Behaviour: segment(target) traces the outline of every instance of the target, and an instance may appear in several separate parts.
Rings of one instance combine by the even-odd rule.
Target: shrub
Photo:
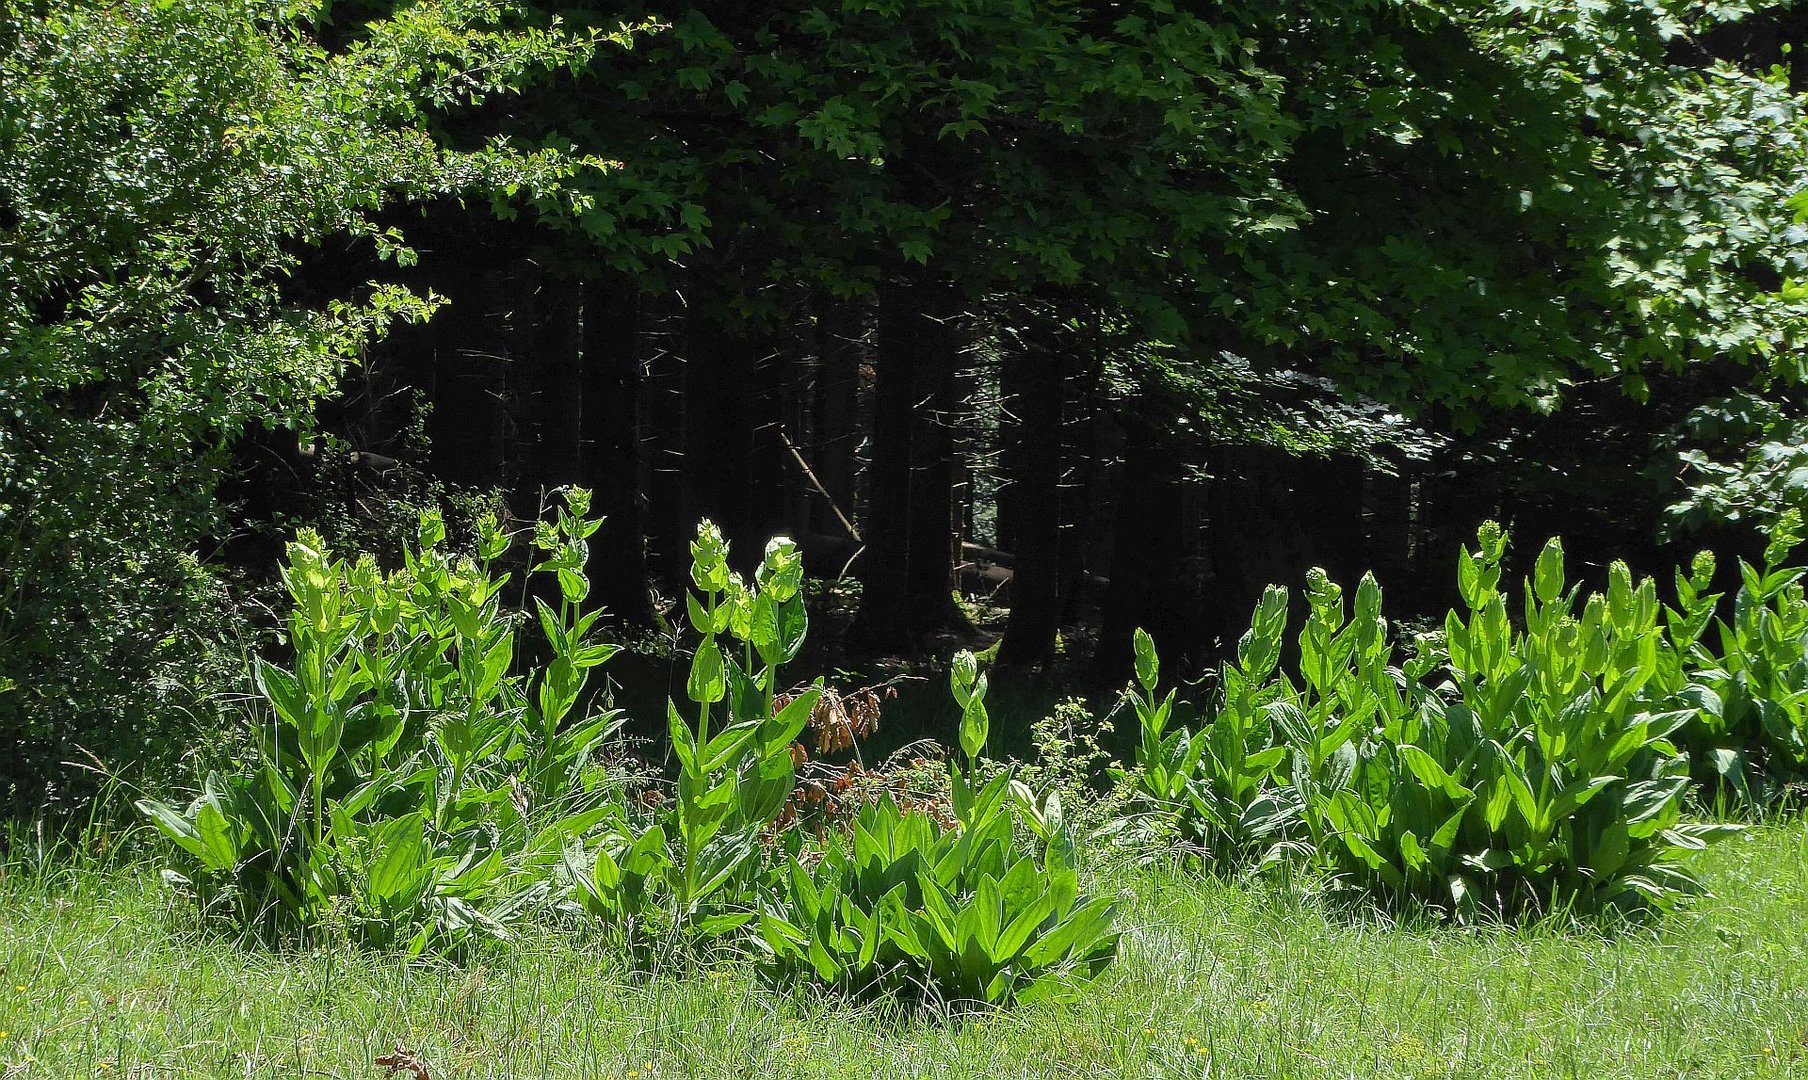
[[[249,429],[307,424],[315,403],[393,319],[424,317],[435,305],[389,284],[318,308],[297,304],[285,282],[308,246],[330,235],[402,261],[411,257],[376,211],[402,198],[495,196],[522,190],[553,197],[581,163],[551,151],[526,155],[497,144],[466,152],[437,149],[417,122],[425,105],[469,102],[515,86],[535,69],[558,69],[592,54],[603,38],[542,31],[520,34],[481,28],[505,14],[496,4],[415,5],[399,18],[375,20],[357,45],[328,53],[308,38],[309,11],[224,0],[67,0],[54,5],[5,3],[0,24],[0,331],[0,669],[18,688],[0,699],[0,800],[33,812],[91,777],[62,764],[91,750],[115,768],[160,756],[194,727],[181,714],[208,702],[236,627],[215,583],[193,555],[219,523],[214,491],[225,445]]]
[[[1689,762],[1671,737],[1693,718],[1665,690],[1655,584],[1614,563],[1607,592],[1586,597],[1565,582],[1561,544],[1548,542],[1523,593],[1523,624],[1515,628],[1500,580],[1507,535],[1491,523],[1458,559],[1463,610],[1448,613],[1441,641],[1422,635],[1400,664],[1390,641],[1379,586],[1365,575],[1348,615],[1342,590],[1317,570],[1308,576],[1309,615],[1299,634],[1300,681],[1272,672],[1286,602],[1269,598],[1224,676],[1225,696],[1207,733],[1163,735],[1162,704],[1153,701],[1153,662],[1140,672],[1139,712],[1148,714],[1140,756],[1145,790],[1224,837],[1229,813],[1211,814],[1212,806],[1273,805],[1271,844],[1292,812],[1315,861],[1343,882],[1389,899],[1424,903],[1460,918],[1558,908],[1633,913],[1667,907],[1700,887],[1678,859],[1728,830],[1682,820]],[[1262,795],[1270,762],[1286,791]],[[1216,784],[1223,803],[1189,797]],[[1229,755],[1195,749],[1210,734]]]
[[[1692,754],[1697,778],[1718,794],[1730,794],[1750,808],[1770,801],[1780,783],[1800,777],[1808,767],[1808,604],[1801,579],[1808,569],[1783,565],[1790,549],[1800,541],[1801,517],[1793,508],[1783,514],[1766,549],[1762,569],[1739,561],[1740,588],[1731,606],[1731,619],[1717,618],[1723,595],[1707,591],[1716,567],[1710,553],[1698,553],[1687,575],[1678,569],[1675,581],[1677,607],[1665,609],[1667,636],[1666,676],[1694,711],[1679,735]],[[1709,629],[1718,648],[1709,647]]]
[[[950,766],[957,822],[951,827],[922,812],[902,810],[887,796],[861,810],[850,838],[833,837],[813,870],[802,856],[800,835],[792,833],[770,881],[756,939],[775,978],[803,977],[851,994],[906,991],[942,1000],[999,1003],[1065,995],[1110,964],[1117,946],[1112,900],[1081,897],[1072,841],[1057,792],[1039,805],[1009,770],[982,781],[977,761],[989,727],[984,702],[986,683],[971,652],[956,657],[951,682],[962,711],[961,738],[966,767]],[[1021,827],[1027,827],[1037,840],[1023,840]]]
[[[352,562],[335,558],[307,531],[291,544],[284,582],[295,604],[287,622],[294,664],[254,663],[259,716],[252,760],[233,776],[211,775],[185,811],[148,798],[138,808],[179,850],[170,881],[197,892],[207,912],[223,909],[240,925],[309,939],[330,928],[366,945],[405,943],[409,951],[457,946],[475,932],[497,935],[546,891],[546,879],[568,840],[585,832],[609,812],[590,768],[592,753],[617,724],[616,714],[578,712],[588,673],[616,651],[590,634],[599,612],[578,613],[589,587],[582,570],[595,521],[586,520],[588,493],[573,490],[555,523],[540,523],[534,542],[546,557],[533,571],[557,580],[558,609],[535,601],[550,660],[534,672],[517,673],[517,624],[502,613],[498,597],[508,582],[491,568],[509,542],[491,517],[481,521],[478,559],[455,557],[443,549],[444,528],[436,513],[423,516],[419,542],[400,571],[384,575],[368,557]]]
[[[691,625],[703,636],[691,660],[686,693],[696,707],[696,722],[687,721],[668,703],[669,728],[679,764],[676,799],[650,812],[627,809],[611,816],[598,844],[569,853],[566,863],[576,907],[616,928],[633,946],[645,945],[664,931],[696,938],[719,937],[753,918],[750,891],[760,868],[763,835],[785,806],[796,784],[792,745],[809,721],[819,690],[805,691],[774,710],[778,670],[802,648],[808,622],[801,596],[802,557],[789,539],[772,540],[751,586],[727,568],[729,546],[713,523],[704,521],[692,546],[692,582],[698,592],[686,596]],[[722,707],[719,730],[711,727],[717,705]]]

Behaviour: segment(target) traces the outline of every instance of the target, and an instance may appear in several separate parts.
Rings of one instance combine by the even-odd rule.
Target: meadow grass
[[[895,1004],[853,1004],[804,990],[771,991],[746,963],[632,972],[591,934],[548,928],[455,965],[325,949],[291,954],[203,933],[147,867],[7,866],[0,887],[0,1077],[367,1077],[383,1075],[372,1060],[400,1045],[415,1053],[433,1078],[916,1077],[1733,1077],[1808,1076],[1808,829],[1801,821],[1760,828],[1698,856],[1713,896],[1649,929],[1612,934],[1565,929],[1553,922],[1518,928],[1394,924],[1375,914],[1336,909],[1280,884],[1221,883],[1173,867],[1100,873],[1125,899],[1122,960],[1073,1002],[951,1016]]]

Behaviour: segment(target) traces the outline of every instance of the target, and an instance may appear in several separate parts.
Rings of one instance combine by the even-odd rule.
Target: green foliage
[[[1661,532],[1665,538],[1699,532],[1715,526],[1728,525],[1768,530],[1787,509],[1808,510],[1808,424],[1796,406],[1771,395],[1737,393],[1706,402],[1691,411],[1676,428],[1658,440],[1659,459],[1653,465],[1681,486],[1680,497],[1665,509]]]
[[[297,307],[283,292],[301,250],[330,236],[346,237],[400,263],[413,256],[373,212],[397,199],[535,192],[553,201],[580,163],[553,151],[521,153],[499,142],[463,153],[439,149],[416,124],[424,107],[492,95],[536,67],[570,65],[597,49],[597,36],[484,29],[504,8],[478,0],[433,0],[371,25],[355,46],[330,56],[304,34],[308,5],[279,9],[246,0],[85,0],[49,5],[0,2],[0,189],[6,193],[0,224],[0,424],[0,667],[20,688],[0,702],[0,784],[13,799],[39,801],[45,779],[68,783],[59,765],[83,745],[113,760],[143,757],[179,709],[196,707],[216,685],[220,664],[202,642],[231,637],[207,577],[191,553],[215,524],[212,492],[223,443],[251,426],[306,425],[314,402],[393,320],[425,318],[436,302],[383,283],[320,307]]]
[[[507,580],[491,570],[509,542],[491,517],[481,523],[477,560],[446,552],[440,517],[426,514],[404,569],[384,575],[367,556],[353,563],[333,556],[308,532],[291,544],[284,580],[294,605],[287,622],[293,665],[254,661],[260,715],[253,758],[235,775],[210,774],[200,795],[182,811],[152,798],[137,807],[179,850],[172,882],[197,892],[206,911],[222,908],[239,924],[280,935],[340,933],[368,945],[405,944],[409,952],[457,947],[475,933],[498,935],[543,895],[566,843],[602,819],[592,755],[619,723],[613,711],[584,716],[576,710],[589,672],[616,652],[591,634],[598,611],[577,614],[589,586],[581,571],[596,522],[585,519],[589,493],[573,489],[555,523],[541,523],[534,542],[547,556],[534,573],[557,578],[559,611],[541,602],[538,621],[551,659],[536,672],[517,671],[517,627],[499,606]]]
[[[1515,626],[1501,580],[1507,535],[1491,523],[1479,530],[1477,548],[1460,550],[1458,584],[1464,608],[1448,613],[1441,640],[1425,635],[1397,662],[1376,582],[1365,576],[1347,613],[1343,591],[1317,570],[1308,577],[1308,618],[1298,634],[1299,682],[1276,670],[1285,619],[1285,594],[1271,589],[1222,678],[1226,690],[1208,729],[1164,734],[1172,699],[1154,699],[1154,649],[1139,637],[1138,688],[1132,692],[1145,734],[1137,759],[1145,796],[1186,825],[1214,857],[1233,866],[1254,856],[1283,857],[1301,843],[1339,880],[1393,900],[1423,902],[1459,918],[1530,911],[1637,912],[1666,908],[1698,888],[1679,858],[1728,830],[1683,820],[1690,761],[1678,746],[1707,696],[1698,684],[1683,695],[1651,579],[1636,582],[1624,563],[1611,566],[1607,593],[1586,596],[1566,581],[1561,544],[1548,542],[1522,592],[1522,621]],[[1692,595],[1673,627],[1713,603]]]
[[[1282,724],[1296,749],[1295,778],[1304,798],[1306,828],[1317,849],[1347,878],[1383,893],[1425,900],[1459,914],[1566,908],[1584,912],[1660,909],[1697,890],[1696,880],[1677,860],[1725,830],[1682,821],[1689,767],[1670,737],[1690,716],[1644,691],[1655,675],[1662,636],[1653,581],[1635,584],[1623,563],[1611,567],[1609,591],[1578,602],[1580,590],[1565,583],[1561,546],[1548,543],[1523,594],[1524,626],[1513,627],[1500,577],[1507,536],[1497,527],[1483,526],[1476,550],[1459,554],[1459,587],[1466,609],[1445,619],[1445,655],[1433,656],[1424,640],[1405,664],[1405,679],[1385,678],[1386,642],[1346,698],[1362,719],[1329,731],[1290,713]],[[1355,618],[1343,627],[1341,597],[1327,583],[1314,593],[1312,621],[1331,629],[1333,653],[1349,638],[1357,651],[1379,629],[1379,591],[1366,579]],[[1428,689],[1420,679],[1435,673],[1440,681]]]
[[[661,11],[671,25],[631,53],[601,53],[583,72],[592,94],[547,95],[522,126],[603,154],[634,146],[635,167],[595,177],[596,202],[573,224],[620,266],[639,273],[704,247],[722,254],[722,308],[774,315],[768,281],[812,283],[840,296],[866,293],[907,265],[977,296],[1071,289],[1123,330],[1131,366],[1207,412],[1221,411],[1222,352],[1311,364],[1388,402],[1438,401],[1469,412],[1494,404],[1554,406],[1570,379],[1610,376],[1642,395],[1649,370],[1723,357],[1789,370],[1804,328],[1795,225],[1805,150],[1803,111],[1785,72],[1676,60],[1761,5],[1672,1],[1582,6],[1500,0],[1458,6],[1423,0],[1216,5],[1208,12],[1147,0],[1104,8],[1007,0],[940,0],[909,4],[686,5]],[[601,115],[588,102],[618,92],[628,107]],[[1161,342],[1186,349],[1175,366],[1147,347]]]
[[[508,215],[521,195],[573,237],[560,255],[664,279],[676,261],[711,277],[706,306],[771,317],[780,281],[843,296],[868,293],[906,266],[968,298],[1055,292],[1114,330],[1113,387],[1136,393],[1156,383],[1192,416],[1244,415],[1224,400],[1294,398],[1250,361],[1300,357],[1383,400],[1553,405],[1569,378],[1607,374],[1640,394],[1648,369],[1713,356],[1792,369],[1803,324],[1797,261],[1804,124],[1783,72],[1678,69],[1669,54],[1752,5],[1385,2],[1225,4],[1203,13],[1147,0],[1107,8],[992,0],[820,5],[679,5],[658,33],[606,7],[431,0],[367,24],[335,26],[336,53],[306,33],[346,6],[268,7],[240,0],[10,3],[0,50],[0,184],[10,195],[0,230],[0,347],[18,379],[0,410],[0,662],[21,686],[0,716],[30,774],[70,752],[66,732],[121,716],[110,743],[144,729],[132,685],[149,655],[196,656],[185,611],[205,585],[181,558],[212,524],[210,452],[247,425],[297,423],[392,319],[424,317],[434,302],[383,284],[319,309],[297,307],[280,288],[299,251],[330,236],[403,264],[414,255],[373,213],[396,199],[487,198]],[[1401,425],[1378,407],[1353,414],[1312,403],[1251,425],[1272,442],[1364,448]],[[475,150],[447,152],[422,131],[429,117]],[[467,109],[481,98],[550,86],[503,109]],[[553,150],[576,145],[586,154],[634,157],[625,170]],[[148,628],[179,630],[161,650],[141,648]],[[494,140],[494,127],[514,133],[531,154]],[[596,27],[569,33],[560,12]]]
[[[1696,775],[1749,808],[1769,802],[1781,782],[1799,778],[1808,767],[1808,604],[1801,579],[1808,569],[1783,565],[1789,553],[1801,540],[1801,516],[1793,507],[1781,513],[1759,568],[1739,560],[1740,587],[1732,603],[1730,619],[1716,617],[1723,595],[1707,592],[1716,564],[1709,553],[1698,554],[1688,574],[1676,573],[1677,606],[1665,608],[1668,653],[1666,671],[1681,700],[1695,707],[1690,723],[1679,734],[1694,759]]]
[[[686,682],[696,721],[667,706],[678,773],[675,797],[662,805],[622,800],[593,762],[599,746],[619,724],[615,712],[581,713],[588,673],[617,651],[592,635],[599,611],[586,611],[589,493],[573,488],[555,519],[535,527],[533,581],[556,586],[557,604],[535,598],[536,620],[549,659],[534,671],[518,671],[516,638],[524,622],[505,616],[499,597],[509,581],[491,570],[509,542],[491,517],[480,522],[477,559],[449,555],[440,517],[428,513],[402,570],[383,574],[371,559],[336,560],[310,532],[291,544],[284,580],[294,604],[286,625],[294,663],[254,662],[261,718],[252,761],[230,777],[213,773],[186,809],[145,798],[138,809],[177,849],[169,880],[239,925],[279,936],[339,934],[364,945],[447,951],[480,934],[503,936],[565,881],[569,906],[605,922],[639,952],[658,942],[688,947],[733,935],[753,921],[773,973],[799,974],[854,993],[913,987],[940,999],[996,1003],[1064,994],[1115,956],[1114,903],[1081,897],[1073,840],[1058,793],[1039,801],[1011,770],[983,778],[979,759],[987,738],[986,680],[970,652],[955,658],[951,683],[963,710],[964,765],[950,766],[955,824],[900,809],[888,796],[863,810],[851,837],[810,858],[801,831],[772,835],[796,782],[792,749],[823,692],[818,685],[775,706],[780,666],[796,657],[806,634],[799,551],[786,539],[772,540],[751,583],[728,568],[728,547],[715,525],[703,521],[693,544],[691,623],[701,636]]]
[[[1312,79],[1289,86],[1290,113],[1308,121],[1284,172],[1314,213],[1297,228],[1256,238],[1247,261],[1269,271],[1228,312],[1262,340],[1332,350],[1339,375],[1392,401],[1426,396],[1461,407],[1494,401],[1550,407],[1579,373],[1618,377],[1635,397],[1645,393],[1643,370],[1727,357],[1786,369],[1803,328],[1801,300],[1787,284],[1796,273],[1791,199],[1801,170],[1803,111],[1783,71],[1747,72],[1725,64],[1691,72],[1671,63],[1674,42],[1744,15],[1749,6],[1660,3],[1571,7],[1503,2],[1466,5],[1372,5],[1361,11],[1318,9],[1341,24],[1276,64],[1284,74],[1310,70]]]
[[[801,596],[802,557],[789,539],[772,540],[751,585],[728,568],[729,549],[718,528],[705,520],[691,547],[693,592],[686,597],[691,625],[702,637],[692,657],[686,692],[697,709],[693,724],[668,703],[669,730],[680,767],[675,801],[651,814],[618,813],[590,850],[573,849],[566,860],[576,906],[620,931],[633,944],[643,944],[659,932],[704,938],[722,936],[753,917],[747,898],[761,864],[763,837],[789,799],[796,779],[791,747],[809,720],[821,688],[802,693],[774,712],[779,667],[796,656],[804,641],[808,622]],[[712,715],[722,706],[720,729],[712,729]]]
[[[1109,716],[1097,717],[1085,697],[1070,697],[1055,702],[1051,710],[1031,723],[1031,741],[1034,747],[1034,759],[1020,767],[1016,776],[1032,791],[1060,797],[1070,826],[1081,837],[1111,828],[1137,794],[1106,744],[1113,740],[1114,722]]]
[[[1236,660],[1222,666],[1223,700],[1209,724],[1197,732],[1171,725],[1176,703],[1176,690],[1158,698],[1159,663],[1152,638],[1140,628],[1135,635],[1135,682],[1128,695],[1139,722],[1141,740],[1136,750],[1134,780],[1142,806],[1175,829],[1181,839],[1221,868],[1233,868],[1259,862],[1275,850],[1298,815],[1297,801],[1273,780],[1288,751],[1275,743],[1270,709],[1281,695],[1269,680],[1278,664],[1286,620],[1287,590],[1271,586],[1259,601],[1252,626],[1239,643]]]
[[[1058,793],[1040,803],[1009,770],[982,780],[977,758],[986,740],[985,680],[972,653],[961,652],[952,664],[952,686],[964,714],[961,735],[967,766],[951,765],[958,823],[946,828],[926,813],[901,811],[888,795],[860,812],[850,838],[832,840],[814,869],[800,858],[801,837],[788,836],[788,856],[773,870],[756,937],[774,976],[807,978],[851,994],[911,991],[937,1000],[996,1004],[1070,995],[1077,985],[1101,971],[1115,956],[1118,934],[1111,929],[1116,905],[1106,897],[1081,899],[1073,845]]]
[[[956,656],[950,683],[963,711],[961,739],[967,765],[950,767],[957,826],[945,828],[926,813],[902,811],[888,795],[862,809],[849,839],[831,839],[818,860],[805,853],[803,832],[793,829],[775,840],[770,830],[796,784],[792,750],[822,692],[818,686],[773,709],[779,668],[798,653],[806,633],[799,554],[789,540],[773,540],[751,585],[728,569],[728,547],[716,526],[704,521],[695,540],[687,611],[700,637],[686,684],[697,718],[693,724],[669,706],[669,726],[679,769],[675,800],[648,812],[624,809],[611,816],[596,844],[570,849],[565,860],[574,906],[614,927],[637,950],[661,940],[688,944],[728,937],[758,918],[752,938],[774,976],[807,978],[856,994],[911,989],[943,1000],[1005,1001],[1051,995],[1072,987],[1077,973],[1099,971],[1116,950],[1109,901],[1080,899],[1072,842],[1056,796],[1039,805],[1009,772],[981,781],[977,760],[987,738],[986,680],[970,652]],[[1033,846],[1019,837],[1020,823],[1041,839]]]

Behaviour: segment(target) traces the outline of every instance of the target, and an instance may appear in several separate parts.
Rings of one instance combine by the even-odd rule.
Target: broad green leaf
[[[722,654],[716,639],[712,636],[705,638],[696,651],[693,657],[687,682],[687,693],[693,702],[706,705],[722,701],[726,693],[725,673]]]

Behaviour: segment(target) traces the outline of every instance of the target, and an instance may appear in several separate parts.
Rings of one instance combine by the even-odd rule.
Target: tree
[[[1006,445],[1040,446],[1065,412],[1109,413],[1137,435],[1166,501],[1186,498],[1211,456],[1228,463],[1252,442],[1294,449],[1320,440],[1279,390],[1254,422],[1245,413],[1275,372],[1309,373],[1447,428],[1471,428],[1493,409],[1554,409],[1577,379],[1612,379],[1637,396],[1656,371],[1727,360],[1784,366],[1803,328],[1789,206],[1802,165],[1801,111],[1784,74],[1705,64],[1690,47],[1745,8],[1658,0],[1591,6],[1524,0],[1453,6],[1424,0],[1304,0],[1188,6],[1157,0],[1101,5],[1002,0],[743,5],[713,1],[663,9],[665,28],[632,52],[603,52],[507,109],[455,114],[449,125],[470,141],[493,129],[624,160],[628,168],[586,176],[586,208],[540,207],[538,223],[574,273],[634,273],[684,311],[688,392],[654,398],[687,433],[681,453],[661,453],[659,477],[680,477],[689,507],[757,529],[747,492],[776,486],[749,404],[771,394],[767,354],[793,372],[801,296],[878,306],[865,522],[865,626],[902,644],[948,621],[949,486],[961,445],[948,434],[973,408],[958,380],[978,313],[1032,310],[1051,324],[1106,327],[1061,345],[1088,355],[1015,354],[1016,323],[997,342],[1015,387],[1041,389],[1028,428],[1007,416]],[[1041,520],[1016,569],[1028,599],[1007,654],[1045,657],[1053,637],[1047,586],[1071,578],[1056,519]],[[1211,554],[1246,578],[1285,514],[1243,515],[1236,499],[1218,499]],[[564,16],[601,28],[649,18],[638,5],[520,5],[523,20]],[[1116,577],[1148,600],[1174,598],[1131,574]],[[1067,463],[1023,461],[1041,486]],[[669,492],[650,491],[660,522],[676,516]],[[1116,627],[1134,624],[1138,608],[1118,597]],[[705,437],[720,422],[744,455]]]
[[[1732,7],[1658,2],[1581,8],[1558,4],[1280,6],[1268,30],[1255,33],[1259,57],[1277,79],[1284,149],[1271,175],[1289,211],[1227,244],[1174,251],[1175,276],[1197,290],[1186,333],[1169,339],[1206,344],[1203,365],[1227,350],[1271,367],[1298,367],[1330,374],[1344,386],[1465,428],[1494,408],[1554,410],[1575,380],[1613,379],[1638,398],[1655,372],[1732,361],[1790,372],[1805,325],[1801,292],[1789,284],[1800,260],[1790,207],[1804,165],[1803,111],[1783,72],[1673,66],[1674,44],[1742,12]]]
[[[0,699],[0,787],[34,803],[81,746],[117,759],[142,752],[183,691],[196,692],[195,638],[220,617],[196,549],[214,525],[213,474],[227,440],[255,426],[307,425],[313,407],[393,320],[426,318],[437,301],[374,282],[319,307],[292,303],[284,289],[298,251],[329,237],[348,238],[399,264],[412,259],[400,235],[382,226],[372,212],[395,200],[450,195],[502,200],[518,189],[552,197],[583,163],[555,151],[522,152],[497,141],[464,152],[440,148],[416,125],[425,107],[500,92],[535,67],[576,63],[604,43],[600,35],[494,29],[502,5],[468,0],[423,3],[369,27],[359,44],[329,56],[294,17],[242,0],[171,3],[80,0],[51,6],[4,0],[0,9],[0,328],[0,628],[0,671],[18,687]]]

